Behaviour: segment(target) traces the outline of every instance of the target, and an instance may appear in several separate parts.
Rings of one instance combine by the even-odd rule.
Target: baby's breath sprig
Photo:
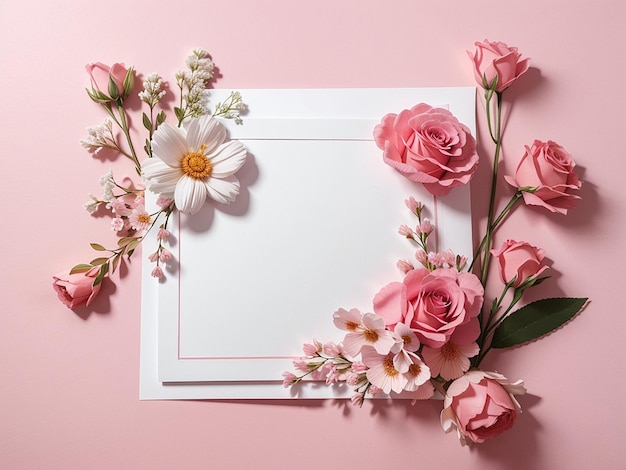
[[[166,93],[165,89],[162,89],[163,85],[162,78],[156,73],[149,73],[146,77],[143,83],[144,90],[138,93],[139,98],[149,106],[149,114],[143,111],[142,120],[144,127],[148,130],[149,134],[145,141],[144,149],[149,157],[152,157],[152,152],[151,143],[152,137],[159,125],[166,121],[166,113],[162,109],[158,114],[154,115],[154,109]]]

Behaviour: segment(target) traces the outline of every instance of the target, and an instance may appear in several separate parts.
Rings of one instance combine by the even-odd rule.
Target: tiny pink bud
[[[152,271],[150,276],[160,279],[163,277],[163,273],[162,269],[158,266],[156,266]]]
[[[411,212],[416,213],[422,209],[424,205],[420,202],[416,201],[414,197],[412,196],[405,200],[405,203],[407,207]]]
[[[169,231],[163,228],[160,228],[157,233],[157,239],[160,240],[165,240],[169,237],[170,233]]]
[[[398,260],[396,264],[397,267],[405,274],[414,269],[414,266],[409,262],[405,260]]]
[[[167,250],[163,248],[159,257],[160,261],[162,262],[166,262],[170,261],[173,257],[171,253]]]
[[[149,261],[154,262],[155,262],[159,259],[159,255],[158,251],[153,253],[148,256]]]
[[[406,225],[401,225],[398,230],[398,233],[403,236],[407,238],[413,238],[413,232],[411,228]]]
[[[418,229],[419,232],[425,234],[430,234],[433,230],[433,226],[429,219],[424,219],[419,226]]]

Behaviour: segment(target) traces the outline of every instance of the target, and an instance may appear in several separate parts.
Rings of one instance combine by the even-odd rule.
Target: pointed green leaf
[[[91,261],[91,265],[95,266],[99,266],[107,262],[108,260],[109,259],[105,257],[102,257],[94,259]]]
[[[90,243],[90,245],[94,250],[99,251],[106,251],[106,248],[101,245],[97,243]]]
[[[89,264],[78,264],[71,269],[69,274],[72,274],[86,272],[93,268],[93,266]]]
[[[503,320],[494,333],[491,345],[494,348],[506,348],[525,343],[545,335],[558,328],[574,317],[580,310],[588,299],[584,298],[550,298],[536,301],[529,304],[512,313]]]
[[[136,239],[136,237],[124,237],[119,240],[118,241],[118,246],[121,247],[128,245],[130,242]]]
[[[134,86],[134,79],[135,79],[133,66],[132,68],[131,66],[127,71],[123,83],[123,97],[126,97],[130,95]]]
[[[157,116],[157,127],[164,122],[165,122],[166,118],[166,113],[163,111],[161,111]]]
[[[153,130],[152,129],[152,124],[147,114],[144,112],[142,115],[142,119],[144,127],[149,131]]]
[[[118,266],[120,260],[122,256],[122,253],[119,253],[121,254],[115,256],[112,261],[111,272],[115,272]]]
[[[95,286],[99,285],[102,281],[108,272],[109,268],[109,264],[107,263],[101,265],[98,274],[95,279],[92,285]]]

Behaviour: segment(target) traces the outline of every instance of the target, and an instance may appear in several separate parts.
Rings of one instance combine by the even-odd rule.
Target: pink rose
[[[517,415],[522,410],[514,396],[526,393],[522,380],[511,383],[503,376],[494,372],[485,372],[478,370],[473,370],[452,382],[446,393],[444,400],[444,408],[441,414],[441,423],[447,433],[454,426],[463,445],[466,437],[477,444],[496,436],[509,429],[514,425]]]
[[[384,319],[387,326],[391,329],[398,323],[404,323],[416,334],[421,343],[433,348],[438,348],[444,345],[454,333],[455,342],[459,344],[469,344],[477,339],[479,332],[479,325],[476,317],[479,313],[482,305],[484,290],[477,276],[470,273],[459,273],[456,269],[440,268],[431,272],[427,269],[415,269],[408,272],[403,281],[390,283],[378,292],[373,300],[374,311]]]
[[[128,71],[123,64],[116,63],[110,66],[97,62],[98,63],[88,64],[85,67],[90,77],[93,88],[92,92],[100,93],[100,99],[105,99],[114,100],[127,97],[131,90],[125,90],[124,84]],[[111,79],[116,88],[115,90],[111,90],[109,86]]]
[[[94,286],[93,283],[98,273],[98,268],[94,268],[89,271],[80,273],[70,274],[63,272],[53,276],[53,287],[57,294],[60,301],[64,303],[68,308],[72,309],[83,304],[87,306],[91,303],[98,294],[101,288],[101,283]]]
[[[478,158],[475,140],[467,127],[459,122],[448,110],[432,107],[423,103],[415,106],[410,110],[404,110],[397,114],[386,114],[374,130],[374,138],[378,147],[383,150],[383,161],[412,181],[424,184],[425,188],[433,195],[446,195],[453,187],[468,183],[477,168]]]
[[[575,200],[581,198],[569,192],[578,189],[583,185],[574,171],[575,164],[570,155],[563,147],[552,141],[545,142],[534,140],[532,147],[525,146],[525,152],[518,166],[514,177],[505,176],[505,180],[514,187],[524,190],[523,194],[524,202],[528,205],[536,205],[545,207],[551,211],[566,214],[567,210],[575,207]]]
[[[543,259],[545,255],[545,251],[534,246],[524,241],[520,242],[508,239],[504,242],[499,250],[491,250],[491,252],[497,259],[500,269],[500,276],[505,284],[514,281],[511,286],[518,287],[531,277],[539,275],[548,268],[541,265]]]
[[[496,87],[494,91],[501,92],[507,88],[520,76],[529,68],[530,59],[528,58],[521,60],[521,55],[516,47],[510,47],[501,42],[490,42],[486,40],[482,42],[475,42],[476,52],[472,55],[468,50],[468,54],[473,61],[475,77],[480,86],[487,90],[491,89],[493,80],[497,77]]]

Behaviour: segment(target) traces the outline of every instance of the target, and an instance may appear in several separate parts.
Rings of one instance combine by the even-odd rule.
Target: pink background
[[[111,0],[95,6],[81,0],[0,2],[0,88],[4,105],[1,120],[3,208],[0,337],[0,469],[253,468],[286,469],[403,467],[444,465],[472,469],[626,469],[623,362],[626,321],[618,292],[623,292],[624,240],[624,144],[626,8],[620,0],[591,2],[584,0],[530,1],[514,6],[494,1],[453,1],[441,3],[411,0],[321,0],[316,2],[229,0],[160,2]],[[525,381],[530,394],[520,399],[525,410],[513,430],[477,448],[461,448],[454,435],[444,435],[438,421],[440,403],[367,403],[361,410],[333,401],[286,402],[240,401],[140,402],[138,398],[140,308],[138,260],[88,311],[73,313],[59,303],[51,288],[51,275],[90,258],[89,241],[112,241],[105,219],[93,219],[81,208],[87,193],[100,191],[96,181],[112,164],[92,158],[78,143],[86,126],[100,123],[105,115],[84,94],[86,62],[124,62],[144,72],[158,71],[171,78],[193,46],[209,49],[223,76],[216,85],[224,88],[474,86],[473,75],[465,51],[484,38],[508,42],[533,59],[533,69],[507,93],[508,127],[504,147],[505,171],[514,168],[524,146],[536,138],[557,140],[573,154],[584,181],[580,206],[565,217],[527,209],[518,210],[497,237],[525,239],[546,249],[554,276],[533,293],[534,298],[557,295],[588,296],[593,300],[579,318],[551,336],[518,349],[493,354],[484,365]],[[485,172],[473,187],[475,214],[481,221],[485,213]],[[486,142],[484,121],[479,121],[480,137]]]

